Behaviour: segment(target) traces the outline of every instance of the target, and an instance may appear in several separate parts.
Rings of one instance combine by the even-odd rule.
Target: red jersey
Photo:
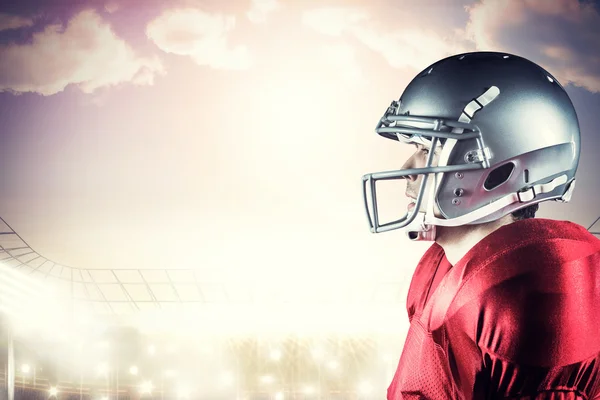
[[[407,308],[410,326],[398,367],[387,394],[387,400],[414,399],[487,399],[491,398],[585,400],[600,399],[600,240],[575,223],[536,218],[519,221],[503,226],[480,241],[454,267],[449,264],[441,247],[435,242],[424,254],[412,278],[407,300]]]

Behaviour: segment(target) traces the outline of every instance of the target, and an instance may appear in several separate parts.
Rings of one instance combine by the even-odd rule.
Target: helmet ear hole
[[[510,177],[514,169],[515,165],[511,162],[496,168],[490,172],[484,184],[484,188],[489,191],[494,189],[502,184],[507,181]]]

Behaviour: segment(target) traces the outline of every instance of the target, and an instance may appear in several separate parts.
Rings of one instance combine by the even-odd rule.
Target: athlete
[[[414,273],[407,298],[407,309],[410,326],[397,370],[388,390],[387,399],[600,399],[600,241],[581,226],[567,221],[533,218],[541,201],[569,202],[573,191],[580,152],[580,133],[576,113],[566,91],[550,73],[529,60],[507,53],[475,52],[448,57],[427,67],[411,81],[398,101],[393,101],[376,127],[378,135],[415,146],[415,151],[400,170],[368,174],[363,177],[363,195],[371,232],[377,233],[402,228],[412,240],[435,241],[421,259]],[[379,180],[400,180],[407,184],[408,210],[401,219],[380,224],[376,186]]]

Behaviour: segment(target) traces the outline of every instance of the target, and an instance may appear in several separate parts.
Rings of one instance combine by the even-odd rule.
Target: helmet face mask
[[[409,85],[400,99],[391,103],[374,130],[381,136],[402,142],[419,144],[432,148],[424,167],[374,173],[363,176],[363,199],[371,232],[377,233],[403,228],[412,240],[435,240],[435,226],[457,226],[490,222],[526,206],[548,200],[568,201],[573,189],[575,172],[578,164],[580,140],[578,123],[574,108],[564,89],[539,66],[523,58],[497,53],[480,52],[449,57],[427,68],[428,73],[418,75]],[[402,217],[383,224],[379,221],[376,183],[381,180],[405,179],[416,174],[422,177],[414,208]],[[438,164],[433,166],[434,150],[440,148]],[[426,210],[420,208],[427,195]],[[434,216],[434,204],[440,212]],[[369,209],[368,196],[373,209]]]
[[[394,100],[376,127],[376,132],[397,135],[398,140],[408,143],[418,143],[430,148],[426,165],[422,168],[415,168],[367,174],[363,176],[363,195],[369,223],[372,232],[376,233],[408,227],[416,223],[423,224],[423,215],[418,218],[419,211],[424,200],[426,187],[431,174],[442,175],[446,173],[462,173],[466,171],[484,168],[488,164],[486,159],[480,132],[476,126],[458,121],[447,121],[435,118],[403,116],[397,115],[398,103]],[[376,182],[381,180],[404,179],[412,175],[423,175],[413,210],[400,219],[384,224],[379,223],[377,200]],[[441,140],[445,140],[447,145],[451,143],[449,139],[455,141],[475,140],[482,151],[483,159],[473,159],[471,163],[453,166],[441,165],[433,166],[435,150]],[[370,188],[371,203],[373,207],[373,219],[369,210],[367,196],[367,183]],[[414,126],[418,124],[428,126],[419,128]],[[465,133],[448,132],[451,129]],[[433,208],[433,202],[429,201],[428,206]],[[443,156],[445,144],[441,152]],[[426,231],[427,227],[423,226],[422,229]]]

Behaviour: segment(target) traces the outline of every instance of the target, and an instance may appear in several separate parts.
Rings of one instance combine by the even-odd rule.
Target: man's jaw
[[[404,194],[410,201],[407,207],[409,212],[411,210],[415,207],[415,203],[417,202],[417,196],[415,195],[413,195],[412,191],[408,191],[408,189]]]
[[[416,196],[414,196],[411,194],[407,193],[405,193],[406,197],[410,199],[410,201],[407,207],[407,208],[409,212],[414,208],[416,201]]]

